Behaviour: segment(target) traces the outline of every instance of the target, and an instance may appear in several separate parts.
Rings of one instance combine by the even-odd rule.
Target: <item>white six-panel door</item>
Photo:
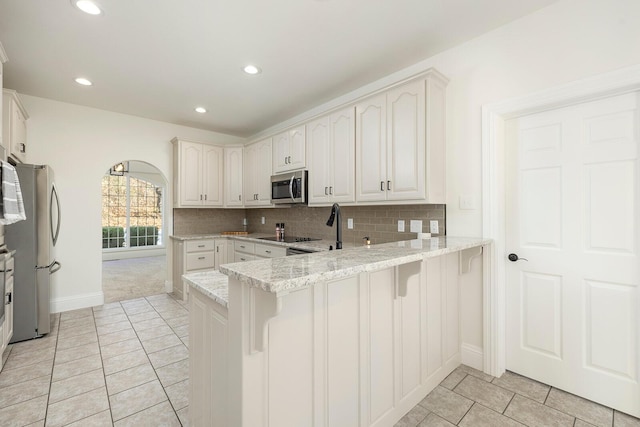
[[[538,380],[636,416],[640,416],[640,386],[638,380],[640,368],[640,260],[638,254],[640,238],[640,207],[638,166],[639,124],[638,93],[632,93],[509,120],[506,124],[507,166],[507,250],[521,258],[507,265],[507,369]]]

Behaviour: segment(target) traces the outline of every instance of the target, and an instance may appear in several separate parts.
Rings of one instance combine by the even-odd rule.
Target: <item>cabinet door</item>
[[[235,206],[239,207],[243,206],[243,199],[242,195],[243,189],[243,148],[241,147],[224,148],[225,158],[225,206]]]
[[[202,144],[187,142],[180,142],[180,180],[179,184],[180,188],[180,206],[202,206],[204,197],[202,182],[203,148]]]
[[[244,151],[244,172],[243,170],[244,202],[245,206],[257,205],[256,196],[258,192],[257,187],[257,144],[253,144],[246,147]],[[269,161],[269,167],[271,167],[270,159]],[[271,157],[271,153],[269,153],[269,157]]]
[[[20,109],[15,101],[12,101],[11,106],[11,153],[17,158],[22,161],[26,161],[26,120]]]
[[[255,187],[257,195],[257,204],[262,206],[267,205],[271,205],[271,183],[270,178],[272,174],[272,143],[271,138],[269,138],[260,142],[256,143],[256,161],[255,174],[256,182]]]
[[[305,127],[303,126],[290,130],[289,139],[290,143],[288,163],[288,170],[301,169],[306,166],[306,148]]]
[[[330,167],[330,140],[329,117],[323,117],[312,122],[306,125],[307,138],[309,153],[309,173],[308,178],[309,204],[328,204],[330,199],[329,191],[330,183],[329,173]]]
[[[273,137],[273,168],[274,174],[282,172],[289,170],[289,166],[288,159],[290,154],[289,139],[289,131],[277,135]]]
[[[330,197],[333,202],[355,202],[355,136],[354,109],[351,107],[331,115],[330,120],[330,127],[331,155],[330,160],[332,167],[329,181],[330,185],[329,191]]]
[[[227,263],[227,246],[228,242],[225,238],[220,240],[215,240],[215,270],[219,270],[220,265]]]
[[[387,178],[388,200],[417,200],[425,198],[425,84],[422,80],[407,84],[387,92]]]
[[[203,190],[204,196],[203,205],[208,206],[223,206],[223,149],[215,146],[203,145],[203,172],[202,176],[203,180]]]
[[[5,303],[10,299],[11,303],[5,305],[5,313],[4,336],[4,341],[7,345],[9,343],[13,335],[13,330],[14,318],[13,307],[14,309],[13,300],[14,277],[12,276],[7,279],[4,302]]]
[[[356,105],[356,197],[357,201],[375,201],[386,200],[386,169],[387,161],[386,138],[387,134],[386,127],[386,96],[383,94],[366,100]]]

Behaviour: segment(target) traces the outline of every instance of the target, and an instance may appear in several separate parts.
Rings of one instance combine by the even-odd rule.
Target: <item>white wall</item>
[[[437,55],[264,131],[262,135],[297,122],[430,67],[435,67],[451,79],[447,92],[447,202],[447,228],[450,235],[480,236],[482,232],[481,198],[481,105],[520,96],[616,69],[640,63],[640,0],[564,0],[457,47]],[[170,181],[170,137],[178,135],[195,139],[236,142],[221,135],[24,96],[25,105],[30,114],[29,135],[32,151],[29,161],[51,163],[57,173],[63,201],[74,200],[73,207],[66,207],[59,253],[65,269],[60,272],[53,296],[57,299],[98,292],[100,288],[100,251],[88,251],[99,246],[99,178],[109,165],[124,158],[149,161],[163,171]],[[471,346],[482,347],[481,329],[482,313],[479,289],[463,289],[463,340]],[[459,195],[472,195],[476,202],[476,209],[463,211],[458,208]]]
[[[140,160],[154,165],[163,173],[168,182],[172,183],[172,146],[169,140],[176,136],[205,142],[224,143],[237,143],[243,140],[231,136],[90,108],[35,97],[20,95],[30,117],[28,123],[28,163],[47,163],[53,168],[62,206],[62,218],[59,242],[56,248],[57,258],[64,267],[53,276],[54,280],[51,291],[52,311],[64,311],[81,307],[102,304],[103,298],[101,283],[102,267],[101,230],[101,178],[113,164],[123,160]],[[170,188],[168,192],[166,215],[167,235],[172,234],[172,196]]]
[[[591,76],[640,63],[640,0],[565,0],[554,4],[459,46],[439,54],[275,126],[251,138],[255,139],[273,131],[300,121],[431,67],[436,68],[451,80],[447,88],[447,234],[454,236],[482,236],[482,206],[481,109],[483,105],[521,96]],[[463,341],[470,346],[482,348],[482,293],[480,289],[471,289],[467,286],[463,291]],[[472,210],[459,210],[460,195],[472,195],[477,206]]]

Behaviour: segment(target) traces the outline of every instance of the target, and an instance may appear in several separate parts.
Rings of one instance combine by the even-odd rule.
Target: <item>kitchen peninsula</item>
[[[222,265],[220,271],[202,272],[182,276],[190,286],[190,425],[235,426],[392,426],[461,363],[460,285],[462,276],[469,273],[473,257],[482,256],[485,267],[491,252],[491,241],[479,238],[440,237],[422,240],[413,240],[310,254]]]

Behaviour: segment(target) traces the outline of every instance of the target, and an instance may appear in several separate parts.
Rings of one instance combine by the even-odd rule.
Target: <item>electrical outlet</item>
[[[353,218],[348,218],[347,223],[347,228],[349,229],[353,229],[354,227],[354,225]]]
[[[437,234],[439,233],[439,229],[438,222],[437,220],[431,220],[430,223],[430,233],[433,234]]]
[[[404,220],[398,220],[398,232],[404,232],[405,230],[405,224]]]
[[[420,220],[411,220],[410,223],[410,231],[416,233],[421,233],[422,231],[422,221]]]
[[[265,222],[265,217],[261,217],[261,224],[263,224],[264,226]]]

